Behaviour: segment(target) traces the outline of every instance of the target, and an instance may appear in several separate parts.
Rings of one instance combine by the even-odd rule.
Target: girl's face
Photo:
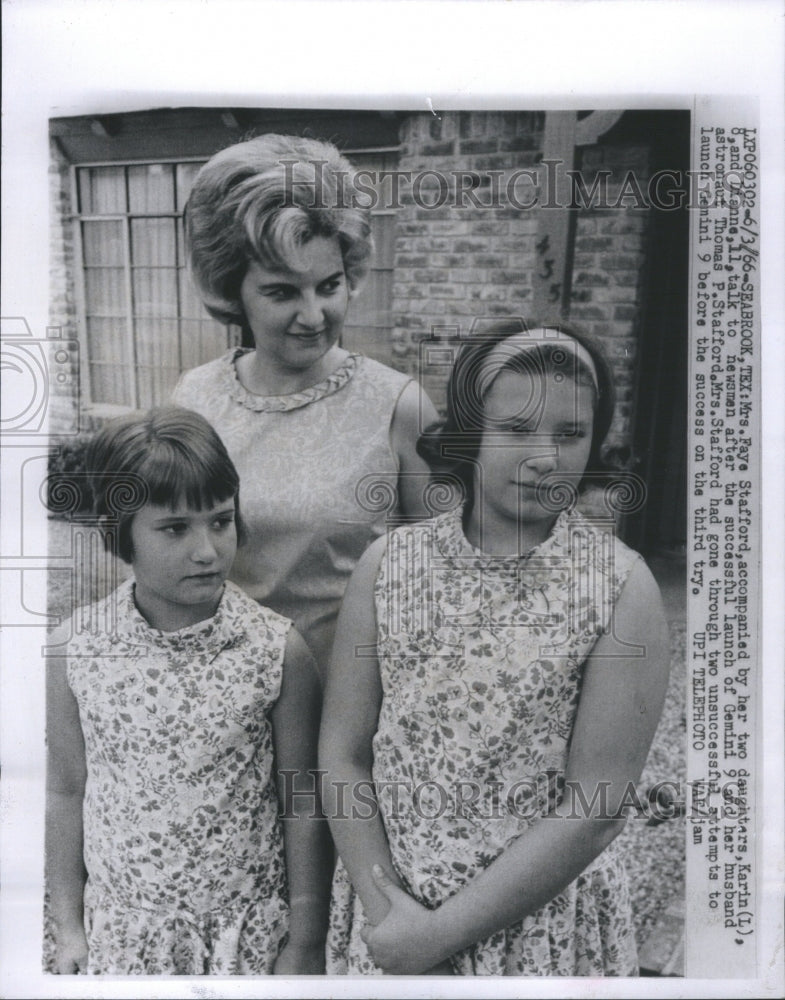
[[[555,372],[533,373],[502,370],[494,380],[485,398],[484,409],[485,418],[475,483],[475,496],[480,500],[488,529],[493,531],[495,525],[509,529],[509,525],[532,526],[536,532],[547,534],[556,515],[537,500],[537,485],[547,473],[561,473],[575,489],[587,465],[591,447],[594,415],[594,395],[591,387],[577,384],[571,379]]]
[[[303,371],[320,360],[340,338],[349,302],[349,290],[344,270],[343,259],[338,239],[316,236],[303,247],[308,266],[307,271],[271,270],[256,262],[250,264],[240,289],[241,304],[254,337],[257,355],[272,367],[285,371]]]
[[[137,605],[150,624],[165,631],[186,627],[211,616],[217,607],[225,580],[233,562],[237,546],[234,497],[203,510],[195,510],[181,501],[174,509],[149,503],[136,513],[131,524],[132,565],[136,583],[135,594]]]

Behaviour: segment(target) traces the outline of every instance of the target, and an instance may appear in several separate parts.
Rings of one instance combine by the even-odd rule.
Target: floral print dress
[[[84,858],[88,876],[85,892],[85,923],[89,949],[89,972],[99,974],[263,974],[271,971],[288,929],[287,887],[276,789],[272,778],[273,748],[270,714],[280,692],[285,645],[291,622],[260,606],[228,582],[215,616],[188,628],[166,633],[149,626],[136,608],[130,579],[104,600],[77,613],[81,624],[89,624],[68,645],[68,682],[78,702],[88,767],[84,804]]]
[[[395,868],[408,892],[425,905],[435,908],[485,868],[538,817],[546,815],[561,799],[569,745],[579,699],[582,666],[601,632],[609,627],[613,606],[638,555],[614,538],[612,525],[591,522],[576,512],[560,514],[549,537],[524,558],[488,556],[470,546],[462,530],[461,510],[391,532],[375,588],[379,661],[383,698],[373,749],[373,778]],[[614,842],[563,892],[537,912],[450,958],[458,975],[634,975],[637,963],[629,893],[622,859]],[[379,974],[360,936],[366,917],[340,863],[334,880],[327,972],[358,974]]]

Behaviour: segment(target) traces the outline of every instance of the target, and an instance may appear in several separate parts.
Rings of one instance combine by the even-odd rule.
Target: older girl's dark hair
[[[587,371],[583,376],[595,391],[595,405],[590,453],[580,489],[599,476],[606,478],[613,474],[602,458],[601,450],[614,416],[615,395],[610,367],[600,346],[586,334],[561,321],[525,322],[519,318],[497,320],[480,332],[473,333],[464,341],[451,371],[447,387],[447,411],[445,419],[425,429],[417,443],[417,451],[430,465],[436,481],[460,482],[468,511],[474,503],[474,475],[484,427],[483,399],[484,362],[496,346],[515,334],[527,330],[543,329],[556,330],[572,338],[586,349],[593,361],[597,378],[597,387]],[[544,371],[557,365],[553,354],[559,349],[556,341],[552,346],[538,346],[526,354],[529,359],[536,355],[536,366]],[[517,359],[513,355],[503,368],[518,369]],[[581,379],[581,365],[578,361],[573,373]],[[522,367],[531,372],[531,360]]]
[[[103,520],[105,545],[126,562],[132,562],[131,525],[135,514],[146,502],[174,509],[182,500],[193,509],[204,510],[231,498],[235,500],[235,518],[238,542],[243,540],[244,532],[239,509],[239,475],[219,436],[207,421],[196,412],[181,407],[166,407],[113,420],[97,433],[87,449],[86,463],[90,481],[94,514]]]
[[[185,234],[191,273],[209,314],[222,322],[244,325],[245,319],[240,301],[240,288],[251,261],[274,270],[304,270],[302,247],[315,236],[338,239],[349,288],[357,288],[367,272],[373,248],[369,208],[363,207],[363,195],[367,201],[369,191],[357,187],[354,167],[332,144],[307,138],[268,134],[229,146],[212,157],[198,172],[185,207]]]

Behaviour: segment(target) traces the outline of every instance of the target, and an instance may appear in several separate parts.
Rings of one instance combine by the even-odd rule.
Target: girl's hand
[[[56,932],[55,937],[55,973],[67,975],[87,972],[88,958],[88,946],[86,936],[83,928],[80,926]]]
[[[373,870],[373,881],[390,902],[390,910],[379,924],[369,926],[360,933],[376,964],[389,974],[404,975],[417,975],[433,970],[433,974],[448,974],[443,963],[447,957],[434,933],[433,912],[420,904],[405,892],[396,886],[388,874],[375,864]]]
[[[325,950],[324,943],[311,945],[296,944],[289,941],[282,949],[274,965],[273,974],[278,975],[325,975]]]

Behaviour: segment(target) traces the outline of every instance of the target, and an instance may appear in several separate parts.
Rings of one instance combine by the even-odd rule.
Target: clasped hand
[[[423,906],[396,885],[387,873],[377,865],[373,865],[373,881],[390,902],[390,909],[382,921],[375,925],[369,925],[360,933],[375,963],[388,974],[403,975],[416,975],[425,973],[450,976],[452,972],[442,945],[434,931],[434,912]]]

